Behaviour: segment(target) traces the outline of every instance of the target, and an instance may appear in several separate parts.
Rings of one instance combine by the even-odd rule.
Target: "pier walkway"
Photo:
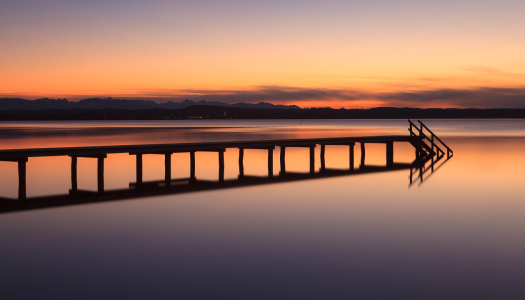
[[[0,211],[7,211],[36,208],[48,205],[60,205],[126,198],[139,197],[156,194],[170,194],[196,190],[211,189],[289,181],[404,169],[410,169],[410,183],[413,182],[413,168],[419,168],[419,176],[415,177],[421,181],[426,170],[425,164],[430,161],[433,172],[435,161],[441,160],[446,155],[447,159],[453,155],[453,151],[420,121],[418,126],[409,120],[409,135],[300,139],[190,143],[80,147],[45,148],[0,150],[0,161],[10,161],[18,163],[19,190],[17,199],[0,198]],[[30,198],[26,198],[26,166],[30,157],[49,157],[52,156],[71,156],[71,188],[68,195]],[[108,154],[125,153],[136,156],[136,181],[130,184],[130,188],[126,190],[106,191],[104,187],[104,161]],[[97,158],[97,192],[79,191],[77,183],[77,161],[79,157]],[[217,182],[198,180],[195,171],[195,152],[218,152],[219,173]],[[244,149],[262,149],[268,151],[268,177],[245,176],[244,171]],[[286,147],[305,147],[310,149],[310,172],[303,174],[291,173],[286,171]],[[151,154],[165,155],[165,177],[163,181],[143,182],[143,167],[142,156]],[[344,145],[349,146],[349,165],[343,170],[330,170],[325,167],[325,146]],[[171,157],[172,153],[190,153],[190,173],[188,178],[174,180],[171,176]],[[237,180],[224,180],[224,153],[227,148],[239,148],[239,175]],[[367,166],[365,161],[366,155],[366,144],[381,143],[386,144],[385,166]],[[394,142],[410,143],[415,149],[416,158],[412,164],[400,164],[394,162]],[[278,176],[274,176],[273,164],[274,151],[277,146],[280,150],[280,171]],[[360,144],[361,155],[359,169],[355,169],[354,148],[356,143]],[[315,148],[320,144],[320,169],[315,171]]]

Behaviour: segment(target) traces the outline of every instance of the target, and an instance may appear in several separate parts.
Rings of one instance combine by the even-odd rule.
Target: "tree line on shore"
[[[165,109],[159,108],[134,110],[130,109],[52,109],[30,110],[0,110],[0,121],[34,120],[177,120],[200,119],[436,119],[459,118],[525,118],[525,109],[485,109],[429,108],[425,109],[415,108],[402,108],[384,107],[365,109],[340,109],[322,108],[300,109],[262,108],[226,107],[205,105],[194,105],[183,108],[177,109]]]

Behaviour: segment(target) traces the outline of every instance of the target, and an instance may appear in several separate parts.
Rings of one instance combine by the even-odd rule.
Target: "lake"
[[[3,299],[67,298],[76,299],[352,299],[525,299],[525,120],[421,120],[454,151],[454,156],[411,184],[409,169],[245,186],[24,211],[0,214],[0,290]],[[1,149],[263,140],[408,134],[408,122],[404,120],[278,120],[274,121],[218,120],[192,120],[188,121],[145,121],[5,122],[0,124]],[[27,198],[67,194],[71,186],[71,159],[65,156],[30,158],[27,164]],[[105,189],[127,189],[135,180],[135,157],[128,154],[109,154],[105,160]],[[17,164],[13,162],[0,162],[0,198],[16,198],[18,194]],[[97,191],[97,161],[92,158],[78,158],[78,189]],[[196,157],[196,175],[198,179],[217,180],[219,169],[216,152],[197,152]],[[245,174],[259,176],[267,175],[267,150],[247,149],[244,154]],[[309,148],[287,148],[286,168],[293,172],[309,172]],[[143,155],[144,181],[164,180],[164,155]],[[326,168],[349,168],[348,146],[326,146]],[[190,165],[189,153],[175,153],[171,160],[172,179],[189,177]],[[237,149],[226,149],[224,180],[235,180],[239,174]],[[366,164],[385,165],[385,144],[366,144]],[[409,143],[394,143],[394,161],[410,164],[415,158],[414,148]],[[273,151],[274,175],[279,176],[279,149]],[[315,170],[320,169],[320,148],[317,144]],[[360,148],[355,146],[356,163],[360,161]]]

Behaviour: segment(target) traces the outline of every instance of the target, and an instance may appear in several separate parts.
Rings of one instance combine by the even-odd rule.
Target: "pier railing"
[[[451,158],[449,157],[453,156],[453,151],[438,137],[424,124],[419,120],[418,121],[421,127],[420,130],[422,133],[424,128],[429,133],[430,133],[431,138],[430,139],[433,146],[437,147],[437,145],[435,142],[436,139],[442,146],[443,147],[447,149],[447,158]],[[444,153],[440,148],[440,150],[444,155]]]
[[[421,146],[426,149],[430,148],[429,154],[433,155],[434,153],[437,154],[438,158],[441,158],[445,153],[442,148],[445,148],[447,151],[447,158],[453,157],[453,151],[437,136],[422,122],[419,119],[418,122],[420,125],[419,127],[410,120],[408,120],[410,125],[409,130],[411,136],[416,136],[420,137],[420,141],[422,142]],[[430,146],[426,144],[425,140],[429,142]]]
[[[409,128],[410,136],[417,138],[412,142],[416,150],[416,160],[410,170],[410,185],[416,182],[423,183],[424,177],[428,177],[431,175],[453,156],[453,151],[422,122],[418,119],[419,127],[410,120],[408,120],[410,126]],[[438,166],[438,162],[442,160],[445,156],[445,151],[442,149],[446,149],[446,160],[442,161]]]

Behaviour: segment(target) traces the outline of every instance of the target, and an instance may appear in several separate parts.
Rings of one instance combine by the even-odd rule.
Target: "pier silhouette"
[[[453,151],[419,120],[419,127],[409,120],[409,135],[376,136],[331,138],[217,142],[143,145],[102,146],[96,147],[71,147],[0,150],[0,161],[18,162],[18,199],[0,198],[0,212],[4,212],[105,201],[110,201],[158,195],[164,195],[266,184],[342,176],[357,175],[406,169],[410,169],[410,186],[415,182],[423,183],[425,174],[431,174],[452,157]],[[69,156],[71,160],[71,188],[68,194],[27,198],[26,165],[30,157],[49,157],[51,156]],[[127,153],[136,157],[136,181],[129,183],[129,189],[104,190],[104,162],[108,154]],[[97,158],[97,192],[80,190],[77,183],[77,162],[79,157]],[[202,180],[197,178],[195,170],[196,161],[195,152],[214,152],[218,154],[219,171],[217,180]],[[248,149],[268,150],[268,176],[256,176],[246,175],[244,169],[244,152]],[[286,149],[293,147],[309,148],[309,172],[304,173],[290,172],[286,170]],[[143,155],[164,155],[164,180],[156,181],[143,181]],[[339,169],[328,169],[325,164],[326,146],[344,145],[349,147],[349,165]],[[190,175],[185,178],[173,179],[171,169],[171,157],[172,153],[190,153]],[[239,170],[237,179],[224,179],[225,170],[224,153],[227,148],[239,148],[238,165]],[[366,165],[366,144],[386,144],[385,166]],[[411,163],[394,163],[394,142],[410,143],[415,149],[415,160]],[[273,164],[275,147],[280,147],[280,173],[274,177]],[[360,143],[361,155],[359,169],[355,168],[354,146]],[[315,170],[315,148],[320,144],[320,170]]]

